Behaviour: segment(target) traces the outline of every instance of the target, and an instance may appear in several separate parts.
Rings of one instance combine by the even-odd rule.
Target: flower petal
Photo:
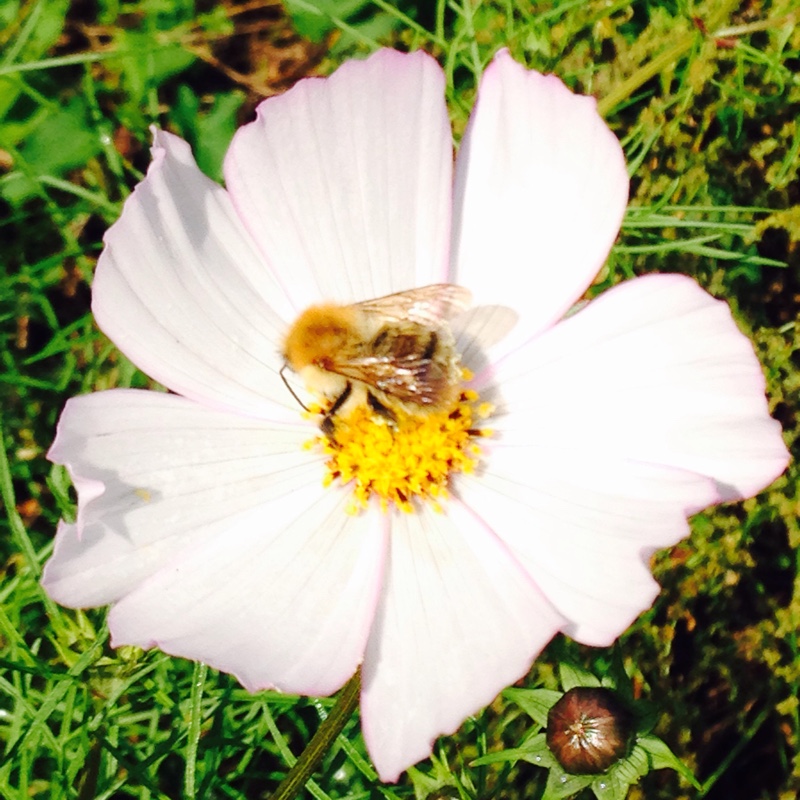
[[[324,696],[340,688],[361,662],[379,591],[387,532],[376,514],[348,515],[349,490],[328,488],[312,499],[309,492],[295,492],[270,502],[219,535],[180,555],[118,603],[108,615],[113,645],[134,644],[201,661],[233,675],[250,691],[273,687],[285,692]]]
[[[199,172],[186,142],[170,134],[154,129],[153,161],[146,177],[126,202],[121,217],[107,232],[94,280],[92,308],[99,326],[141,370],[179,394],[219,407],[263,417],[266,397],[289,407],[294,402],[277,376],[282,361],[279,351],[285,323],[294,314],[275,279],[233,210],[226,191]]]
[[[785,468],[789,458],[778,423],[769,417],[763,373],[748,339],[740,333],[726,304],[711,297],[692,280],[680,275],[654,275],[627,281],[610,290],[476,379],[479,388],[488,382],[499,387],[498,414],[491,427],[515,446],[552,444],[561,450],[565,439],[580,443],[583,452],[688,470],[714,479],[722,501],[752,496],[773,481]]]
[[[655,600],[659,587],[650,574],[647,561],[654,550],[673,544],[690,533],[685,516],[717,500],[712,481],[693,473],[599,456],[567,446],[563,449],[497,445],[487,456],[485,472],[479,477],[463,476],[459,493],[508,546],[545,595],[570,622],[562,631],[587,645],[608,646]]]
[[[338,690],[360,663],[377,601],[386,533],[374,516],[347,516],[348,492],[323,487],[320,459],[301,448],[311,431],[308,425],[280,426],[209,410],[179,396],[131,390],[116,390],[75,398],[65,408],[50,459],[67,464],[78,485],[81,515],[76,525],[61,525],[54,555],[45,568],[43,584],[54,600],[72,607],[116,603],[109,617],[113,645],[159,646],[171,654],[197,659],[236,675],[248,689],[276,686],[286,691],[320,695]]]
[[[429,755],[436,735],[453,732],[465,718],[490,702],[499,691],[525,674],[534,658],[564,622],[495,537],[459,503],[451,502],[443,515],[426,508],[418,515],[393,515],[387,575],[363,667],[362,727],[369,752],[383,781],[394,781],[406,767]]]
[[[444,280],[447,266],[452,170],[452,137],[444,97],[444,75],[435,60],[420,51],[408,55],[383,49],[366,60],[348,62],[327,79],[303,79],[283,95],[268,99],[259,106],[257,121],[238,130],[225,161],[226,183],[238,210],[265,257],[283,277],[285,290],[292,297],[297,312],[319,299],[353,302]]]
[[[138,390],[113,390],[69,399],[59,423],[57,437],[47,457],[68,467],[79,494],[78,524],[60,526],[55,552],[45,569],[44,584],[49,594],[60,603],[74,608],[114,603],[185,550],[218,535],[276,498],[306,491],[313,500],[321,492],[322,468],[319,459],[301,447],[314,430],[306,424],[276,425],[208,409],[178,396]],[[274,520],[273,511],[263,512],[263,520]]]
[[[555,606],[573,622],[564,630],[584,643],[606,645],[654,600],[658,588],[646,570],[646,560],[655,548],[671,545],[689,532],[684,517],[714,502],[751,496],[778,476],[789,460],[777,423],[769,418],[760,366],[747,339],[736,328],[727,305],[713,299],[691,280],[681,276],[652,276],[622,283],[476,378],[475,385],[494,391],[497,414],[490,422],[495,438],[487,441],[481,478],[462,477],[459,492],[508,545]]]
[[[486,70],[480,84],[477,102],[457,157],[453,241],[453,281],[468,287],[481,302],[508,306],[521,312],[521,331],[529,335],[549,326],[563,315],[588,286],[601,267],[618,232],[628,198],[628,176],[620,144],[597,113],[595,99],[573,95],[558,78],[530,71],[513,61],[507,50],[501,50]]]

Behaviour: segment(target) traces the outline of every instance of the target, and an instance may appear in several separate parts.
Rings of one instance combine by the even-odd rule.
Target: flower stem
[[[191,711],[187,741],[187,748],[185,764],[184,793],[187,800],[193,800],[196,796],[196,762],[201,731],[203,694],[207,673],[207,666],[199,662],[195,663],[191,692],[191,699],[190,703]]]
[[[344,728],[358,704],[361,685],[361,674],[359,669],[341,691],[334,706],[276,791],[270,800],[291,800],[301,791],[335,740]]]

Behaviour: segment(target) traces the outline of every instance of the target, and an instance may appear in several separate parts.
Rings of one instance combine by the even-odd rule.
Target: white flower
[[[501,51],[487,69],[454,169],[442,70],[428,55],[381,51],[365,61],[348,63],[327,79],[309,79],[259,106],[258,119],[238,132],[225,158],[226,190],[200,174],[185,141],[156,130],[152,165],[107,236],[95,277],[93,307],[99,325],[135,364],[176,394],[117,389],[71,399],[64,411],[50,458],[68,467],[80,496],[77,524],[61,523],[43,583],[53,599],[74,608],[110,604],[111,643],[154,647],[231,672],[250,690],[271,687],[312,696],[333,693],[363,664],[362,719],[366,744],[382,778],[389,781],[430,752],[435,736],[450,732],[522,674],[557,630],[592,645],[608,645],[651,603],[659,590],[647,567],[649,554],[687,535],[686,516],[716,502],[753,495],[782,472],[788,460],[777,423],[769,419],[759,363],[725,307],[684,276],[653,276],[626,282],[562,320],[599,270],[616,235],[627,202],[627,175],[620,145],[596,113],[593,99],[574,96],[558,79],[529,72]],[[454,323],[464,362],[476,373],[471,385],[496,406],[475,474],[452,474],[442,514],[423,500],[412,514],[373,504],[359,515],[345,513],[353,497],[347,484],[324,485],[326,454],[303,446],[315,432],[278,376],[286,327],[308,306],[323,299],[351,303],[442,281],[470,288],[477,305],[501,305],[519,315],[514,330],[503,338],[504,312],[485,313],[476,344]]]

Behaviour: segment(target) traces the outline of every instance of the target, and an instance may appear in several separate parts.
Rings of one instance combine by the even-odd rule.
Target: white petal
[[[349,491],[328,489],[311,500],[305,492],[284,495],[216,536],[181,554],[114,607],[108,617],[113,645],[136,644],[145,647],[155,646],[174,655],[195,659],[232,674],[249,690],[273,687],[292,694],[327,695],[341,687],[361,661],[377,601],[387,534],[385,521],[377,512],[351,516],[344,511],[350,500]]]
[[[789,458],[781,439],[780,426],[769,418],[760,367],[748,340],[736,329],[728,308],[683,276],[650,276],[619,285],[475,378],[498,405],[490,424],[496,438],[486,441],[480,477],[462,477],[459,494],[503,539],[552,602],[572,623],[564,630],[585,643],[607,645],[651,602],[659,589],[648,573],[646,560],[655,548],[671,545],[688,533],[685,517],[714,502],[753,495],[783,471]]]
[[[479,88],[478,99],[458,155],[456,168],[452,280],[469,288],[480,302],[508,306],[520,312],[520,323],[529,336],[558,320],[584,291],[602,265],[617,234],[627,202],[628,180],[623,153],[617,140],[599,116],[593,98],[573,95],[558,78],[526,70],[502,49],[486,70]]]
[[[466,717],[489,703],[499,691],[525,674],[535,657],[564,622],[491,532],[457,502],[451,502],[443,515],[426,508],[419,515],[393,515],[387,575],[363,667],[362,726],[368,749],[382,780],[395,781],[404,769],[430,754],[436,736],[454,731]]]
[[[300,80],[290,91],[261,103],[256,121],[238,130],[225,161],[226,182],[237,208],[264,255],[276,269],[298,312],[321,298],[351,303],[446,279],[452,166],[452,139],[444,97],[444,76],[436,61],[421,52],[407,55],[384,49],[364,61],[349,61],[329,78]]]
[[[269,502],[291,495],[301,507],[324,491],[321,486],[323,471],[320,457],[302,449],[303,443],[314,434],[309,424],[279,425],[208,409],[178,396],[133,390],[113,390],[70,399],[63,413],[49,458],[68,467],[79,493],[78,524],[60,528],[54,555],[45,568],[44,585],[55,600],[70,607],[98,606],[116,601],[185,550],[222,533],[259,510],[263,524],[278,524]]]
[[[686,516],[718,499],[712,482],[696,474],[586,453],[569,441],[569,432],[564,432],[564,449],[496,445],[488,452],[481,477],[461,476],[459,493],[503,540],[555,607],[571,622],[562,630],[583,643],[602,646],[611,644],[655,598],[660,588],[650,575],[647,561],[655,549],[671,545],[689,533]]]
[[[479,387],[488,381],[499,387],[499,412],[491,427],[513,444],[563,447],[565,442],[580,446],[582,452],[613,459],[631,460],[686,470],[713,478],[723,501],[752,496],[776,478],[789,461],[779,424],[770,418],[764,392],[765,380],[749,340],[739,332],[725,303],[715,300],[690,279],[676,274],[643,277],[619,285],[477,378]]]
[[[265,396],[289,407],[294,402],[275,373],[283,363],[279,353],[284,321],[293,315],[280,288],[232,208],[227,193],[198,170],[187,144],[176,136],[154,130],[153,161],[147,175],[126,202],[120,219],[108,230],[95,277],[92,307],[99,326],[139,368],[177,393],[220,407],[262,416],[265,412]]]

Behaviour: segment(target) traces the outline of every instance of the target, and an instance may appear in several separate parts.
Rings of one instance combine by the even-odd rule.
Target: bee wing
[[[452,318],[468,308],[471,302],[471,293],[465,288],[450,284],[434,284],[389,295],[355,304],[355,307],[367,314],[379,316],[387,321],[412,321],[433,328],[439,327],[441,322]]]
[[[400,401],[424,406],[437,404],[450,386],[450,377],[445,367],[431,359],[418,354],[409,354],[401,357],[367,355],[347,359],[334,364],[332,370],[338,374],[361,382],[371,387],[375,388]]]

